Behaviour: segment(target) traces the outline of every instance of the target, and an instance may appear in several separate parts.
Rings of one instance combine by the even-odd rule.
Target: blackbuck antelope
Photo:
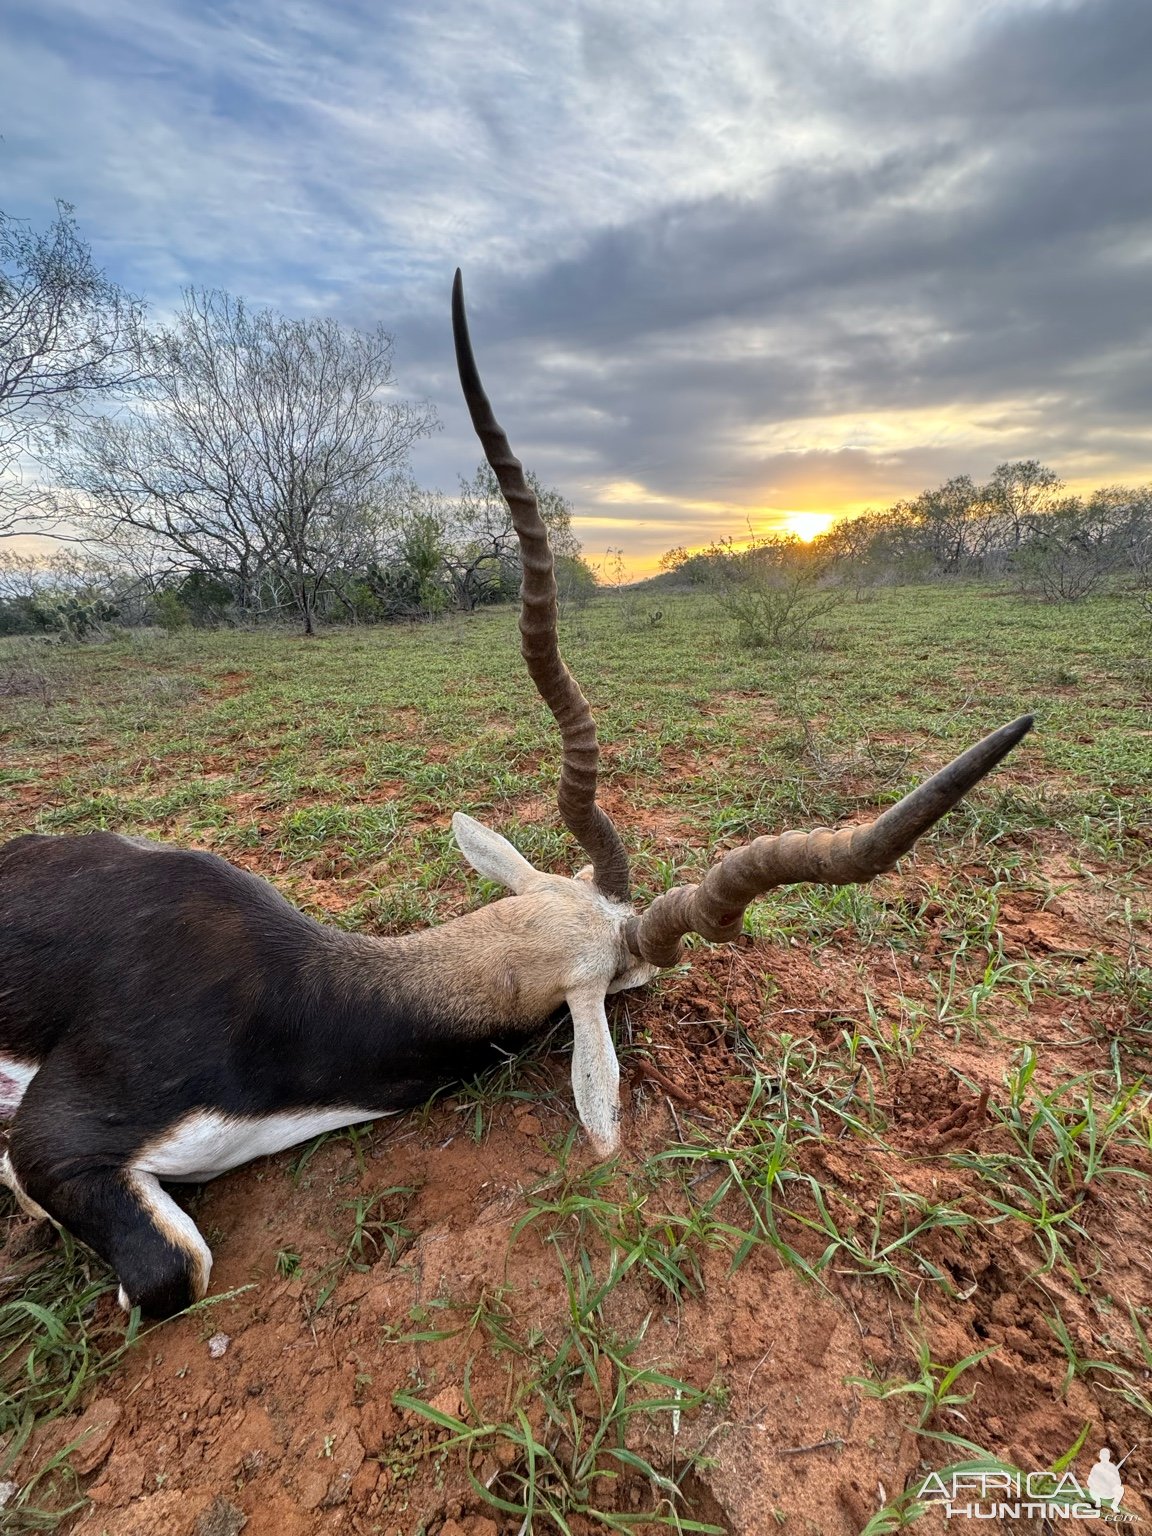
[[[997,730],[868,825],[766,836],[724,855],[697,884],[670,890],[638,914],[629,902],[629,863],[621,838],[596,800],[598,747],[592,711],[559,654],[553,560],[538,507],[485,395],[472,354],[458,272],[452,298],[458,370],[472,421],[511,510],[523,553],[522,651],[533,682],[557,721],[563,743],[558,812],[592,864],[573,879],[537,871],[500,835],[458,812],[452,822],[459,849],[473,868],[514,893],[442,926],[399,938],[374,938],[326,927],[297,911],[266,882],[214,855],[102,832],[72,837],[20,836],[0,849],[0,1114],[14,1116],[0,1173],[27,1209],[46,1214],[95,1249],[119,1275],[121,1304],[165,1316],[206,1293],[212,1254],[191,1220],[160,1182],[200,1182],[322,1132],[397,1112],[491,1059],[491,1042],[523,1036],[566,1004],[573,1026],[572,1084],[578,1114],[598,1152],[609,1153],[618,1141],[618,1068],[605,1008],[605,995],[640,985],[678,960],[684,934],[722,943],[738,938],[749,901],[782,883],[862,883],[887,870],[1024,736],[1029,716]]]

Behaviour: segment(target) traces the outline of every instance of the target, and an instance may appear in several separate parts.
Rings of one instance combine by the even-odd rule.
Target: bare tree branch
[[[35,527],[40,533],[59,524],[60,509],[53,493],[36,479],[36,467],[48,447],[59,447],[89,406],[133,382],[138,358],[134,339],[144,310],[140,301],[126,294],[94,265],[90,248],[80,239],[70,205],[59,202],[54,223],[40,234],[0,210],[0,537]]]
[[[139,336],[139,367],[144,378],[133,403],[117,417],[91,420],[67,448],[60,465],[74,491],[70,514],[92,537],[109,540],[131,530],[166,549],[177,568],[200,569],[236,583],[244,606],[258,606],[260,591],[270,579],[311,630],[318,596],[335,568],[362,558],[413,442],[435,428],[433,407],[393,394],[392,339],[381,326],[359,333],[330,320],[298,320],[249,307],[226,293],[190,290],[173,325]]]

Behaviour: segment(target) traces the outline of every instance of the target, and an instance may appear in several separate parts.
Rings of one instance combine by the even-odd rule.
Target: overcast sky
[[[403,390],[435,401],[444,430],[416,456],[421,481],[448,490],[478,462],[451,365],[448,298],[453,267],[463,266],[476,346],[490,395],[520,457],[573,499],[587,555],[620,545],[637,572],[671,545],[786,524],[790,513],[878,506],[963,471],[979,479],[1005,458],[1039,457],[1077,486],[1152,479],[1152,0],[625,0],[547,5],[538,0],[6,0],[0,13],[0,208],[43,224],[63,197],[108,272],[162,309],[188,284],[219,286],[291,312],[388,325]]]

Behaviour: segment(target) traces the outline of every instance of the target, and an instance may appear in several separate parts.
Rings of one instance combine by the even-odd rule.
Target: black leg
[[[137,1305],[150,1316],[169,1317],[206,1293],[211,1266],[211,1253],[192,1220],[160,1186],[155,1176],[117,1161],[106,1144],[97,1150],[85,1130],[86,1120],[43,1086],[35,1096],[27,1096],[12,1124],[8,1155],[0,1160],[0,1181],[8,1184],[26,1210],[50,1217],[96,1251],[115,1271],[120,1282],[120,1300],[125,1309]]]

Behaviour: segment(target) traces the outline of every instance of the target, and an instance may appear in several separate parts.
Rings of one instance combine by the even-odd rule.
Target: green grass
[[[867,1394],[884,1400],[905,1396],[918,1406],[918,1415],[915,1427],[917,1433],[924,1433],[932,1422],[971,1401],[973,1394],[951,1390],[963,1374],[994,1353],[994,1347],[974,1352],[949,1367],[933,1361],[929,1345],[923,1340],[914,1345],[918,1374],[911,1380],[886,1380],[874,1381],[862,1378],[849,1378]],[[938,1435],[947,1434],[944,1430],[938,1429],[933,1432]]]
[[[0,1484],[9,1481],[31,1436],[85,1401],[97,1383],[111,1375],[144,1335],[138,1309],[126,1321],[122,1312],[108,1305],[116,1289],[115,1280],[100,1261],[64,1232],[55,1245],[36,1262],[28,1255],[8,1272],[0,1271]],[[26,1467],[3,1513],[4,1533],[51,1530],[85,1503],[68,1459],[77,1444],[71,1441],[42,1460],[30,1474]],[[209,1297],[189,1309],[189,1313],[208,1312],[234,1292]]]
[[[673,810],[684,827],[670,847],[659,838],[638,859],[637,878],[651,889],[667,883],[657,861],[674,857],[682,871],[700,867],[712,842],[892,800],[946,755],[1004,718],[1035,708],[1041,728],[1013,763],[933,837],[937,849],[951,853],[1058,825],[1083,852],[1127,850],[1146,863],[1150,761],[1143,735],[1147,705],[1129,674],[1140,643],[1125,602],[1108,598],[1064,609],[1021,604],[992,591],[915,589],[838,610],[835,647],[796,661],[737,650],[705,600],[669,594],[659,632],[630,631],[607,602],[565,625],[564,650],[597,705],[608,783],[624,789],[641,844],[646,812]],[[7,749],[1,780],[12,789],[38,790],[51,769],[53,796],[30,820],[37,830],[82,831],[99,827],[207,838],[237,855],[257,846],[290,874],[320,868],[352,894],[373,878],[431,891],[460,886],[441,837],[449,812],[460,805],[514,825],[528,797],[551,796],[557,771],[553,729],[521,671],[510,610],[432,626],[333,633],[311,643],[280,633],[124,637],[84,651],[37,652],[36,665],[53,677],[51,704],[20,696],[4,702]],[[526,829],[527,853],[551,862],[577,856],[548,817]],[[1055,689],[1052,656],[1063,655],[1081,682]],[[28,828],[11,797],[2,808],[7,829]],[[674,763],[675,797],[669,797],[669,759]]]
[[[673,1440],[679,1435],[682,1415],[695,1416],[711,1397],[681,1379],[635,1361],[646,1329],[629,1338],[619,1336],[605,1314],[605,1303],[625,1273],[613,1262],[607,1274],[597,1274],[586,1253],[573,1266],[561,1260],[567,1300],[567,1324],[554,1347],[539,1335],[518,1341],[508,1311],[489,1305],[469,1319],[469,1332],[482,1329],[491,1345],[523,1356],[528,1364],[506,1418],[486,1418],[473,1399],[466,1369],[463,1394],[467,1421],[451,1416],[411,1392],[395,1394],[395,1405],[450,1433],[438,1443],[437,1453],[458,1447],[467,1459],[470,1480],[477,1496],[495,1510],[520,1520],[522,1529],[556,1529],[568,1536],[572,1515],[588,1516],[601,1529],[624,1532],[637,1528],[723,1534],[723,1528],[696,1520],[685,1512],[681,1483],[697,1458],[689,1454],[668,1472],[629,1446],[629,1432],[636,1421],[667,1421]],[[631,1513],[622,1509],[615,1494],[624,1479],[643,1485],[649,1507]],[[481,1480],[473,1468],[498,1446],[502,1452],[497,1477]]]
[[[525,1180],[509,1224],[509,1245],[534,1243],[561,1282],[567,1310],[546,1337],[507,1290],[435,1298],[385,1337],[385,1348],[425,1341],[507,1354],[517,1388],[505,1414],[437,1415],[414,1384],[402,1406],[434,1425],[470,1470],[499,1442],[503,1473],[482,1495],[502,1515],[548,1531],[581,1514],[628,1529],[615,1489],[630,1480],[647,1488],[644,1519],[697,1530],[680,1486],[696,1452],[659,1464],[630,1449],[632,1423],[707,1422],[707,1400],[619,1320],[659,1308],[673,1313],[756,1255],[788,1268],[829,1298],[844,1284],[877,1286],[906,1317],[919,1296],[959,1306],[976,1252],[1026,1253],[1066,1392],[1090,1391],[1099,1410],[1148,1419],[1152,1298],[1121,1292],[1102,1257],[1108,1203],[1123,1197],[1147,1213],[1152,1142],[1146,1075],[1152,1067],[1152,784],[1146,635],[1122,597],[1049,608],[984,588],[886,590],[835,611],[828,645],[801,656],[740,650],[705,597],[661,593],[658,627],[607,599],[563,622],[562,648],[598,712],[605,786],[633,855],[638,900],[701,874],[716,849],[768,831],[873,814],[984,732],[1026,710],[1037,713],[1038,732],[926,840],[903,874],[863,888],[789,887],[749,910],[746,931],[781,959],[801,952],[843,983],[824,1010],[796,1009],[785,971],[732,998],[717,981],[713,1029],[730,1077],[714,1113],[675,1107],[677,1130],[639,1159],[579,1169],[567,1141],[553,1147],[554,1171]],[[497,893],[458,858],[447,827],[454,808],[489,820],[540,866],[564,872],[584,862],[555,816],[556,732],[523,673],[511,609],[433,625],[334,632],[310,642],[284,633],[130,634],[90,648],[0,646],[4,666],[34,668],[43,686],[0,699],[0,836],[107,828],[207,846],[267,875],[306,910],[345,927],[385,933],[445,919]],[[101,1267],[67,1242],[0,1294],[0,1482],[37,1426],[68,1412],[120,1363],[127,1342]],[[349,1273],[405,1261],[418,1194],[399,1186],[333,1206],[334,1260],[319,1271],[296,1238],[268,1256],[280,1279],[308,1276],[313,1319]],[[983,1348],[941,1367],[925,1340],[871,1387],[929,1441],[983,1370]],[[937,1065],[962,1104],[991,1089],[979,1147],[911,1138],[895,1112],[900,1082]],[[454,1094],[450,1111],[478,1142],[511,1103],[556,1093],[538,1046]],[[685,995],[676,974],[630,1001],[623,1062],[676,1048],[659,1004]],[[16,1510],[26,1529],[50,1529],[79,1495],[62,1459],[23,1485]],[[898,1530],[921,1512],[910,1494],[874,1516],[869,1531]],[[1065,911],[1058,938],[1020,939],[1019,925]],[[1093,1328],[1071,1328],[1060,1309],[1068,1293],[1090,1308]],[[299,1181],[318,1143],[291,1160]],[[951,1449],[993,1457],[968,1439]]]
[[[123,1320],[113,1322],[96,1319],[97,1303],[116,1289],[106,1268],[68,1237],[32,1267],[26,1259],[15,1277],[0,1277],[0,1483],[8,1481],[32,1432],[82,1401],[91,1386],[114,1368],[126,1348]],[[84,1504],[66,1458],[52,1458],[23,1479],[5,1514],[13,1531],[51,1529],[61,1515]]]

